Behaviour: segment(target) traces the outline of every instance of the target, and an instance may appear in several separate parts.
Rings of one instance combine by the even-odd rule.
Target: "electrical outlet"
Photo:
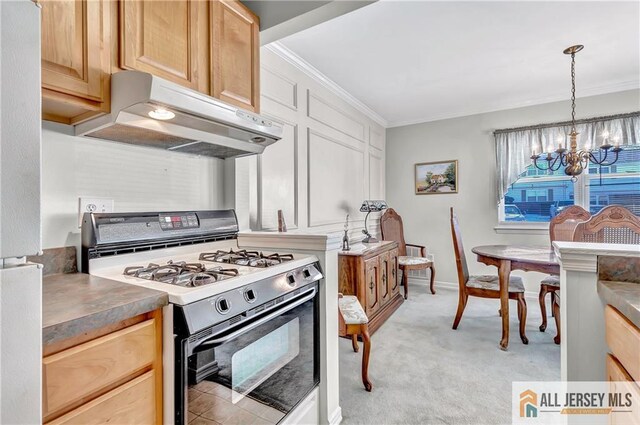
[[[102,213],[113,212],[114,208],[114,200],[109,198],[83,197],[79,197],[78,222],[79,229],[82,225],[82,220],[84,212],[95,212]]]

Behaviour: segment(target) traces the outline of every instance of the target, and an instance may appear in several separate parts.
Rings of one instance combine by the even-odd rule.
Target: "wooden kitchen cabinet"
[[[135,0],[120,0],[119,36],[120,40],[120,68],[147,72],[204,93],[209,93],[209,68],[208,40],[209,36],[207,2],[196,0],[144,1]]]
[[[237,0],[215,0],[210,3],[211,11],[211,64],[212,96],[250,111],[259,112],[260,91],[259,86],[259,19],[245,6]]]
[[[633,324],[623,315],[617,310],[608,304],[605,308],[605,332],[607,344],[613,355],[633,378],[640,381],[640,329]]]
[[[356,295],[369,319],[369,327],[370,333],[375,332],[402,303],[404,299],[400,293],[398,280],[397,243],[392,241],[384,241],[374,244],[365,245],[346,252],[339,252],[339,292],[345,295]],[[340,336],[346,336],[345,329],[340,329]]]
[[[108,0],[42,0],[41,24],[42,105],[43,119],[69,124],[73,124],[109,110],[110,88],[110,9]]]
[[[45,347],[43,362],[43,423],[60,424],[139,423],[162,424],[162,311],[157,310],[66,340]]]
[[[147,72],[253,112],[259,112],[260,91],[259,86],[259,18],[238,0],[98,0],[42,0],[42,67],[43,119],[68,124],[76,124],[97,115],[110,112],[110,74],[122,70],[136,70]]]

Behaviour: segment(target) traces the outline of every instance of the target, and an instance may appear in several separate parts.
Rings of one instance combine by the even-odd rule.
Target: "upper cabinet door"
[[[62,117],[60,121],[71,120],[77,112],[74,105],[81,105],[87,110],[98,110],[103,109],[102,101],[108,100],[108,81],[110,73],[110,62],[109,58],[110,46],[110,15],[107,3],[100,0],[43,0],[42,4],[41,21],[41,44],[42,84],[45,97],[43,104],[43,114],[46,118],[48,113],[49,99],[63,100],[67,106],[58,111]]]
[[[212,43],[211,47],[212,95],[224,101],[254,112],[259,112],[259,100],[260,96],[259,83],[259,19],[242,4],[238,1],[232,0],[212,0],[211,5],[211,29]]]
[[[150,73],[190,88],[204,92],[209,92],[208,60],[208,37],[207,2],[197,0],[143,1],[139,0],[122,0],[120,14],[120,66],[125,69],[133,69]]]

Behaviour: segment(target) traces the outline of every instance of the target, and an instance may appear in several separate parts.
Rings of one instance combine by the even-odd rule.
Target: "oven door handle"
[[[220,338],[213,337],[209,339],[202,341],[199,345],[194,348],[193,352],[195,353],[216,347],[245,333],[263,324],[272,319],[289,311],[310,300],[316,296],[317,291],[315,287],[300,295],[300,298],[295,298],[283,308],[276,310],[253,322],[247,326],[243,327]]]

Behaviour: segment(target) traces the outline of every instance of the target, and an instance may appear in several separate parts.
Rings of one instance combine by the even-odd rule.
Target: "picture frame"
[[[415,164],[414,177],[414,186],[416,195],[436,194],[453,194],[458,193],[458,160],[447,160],[445,161],[440,161],[419,163]]]

